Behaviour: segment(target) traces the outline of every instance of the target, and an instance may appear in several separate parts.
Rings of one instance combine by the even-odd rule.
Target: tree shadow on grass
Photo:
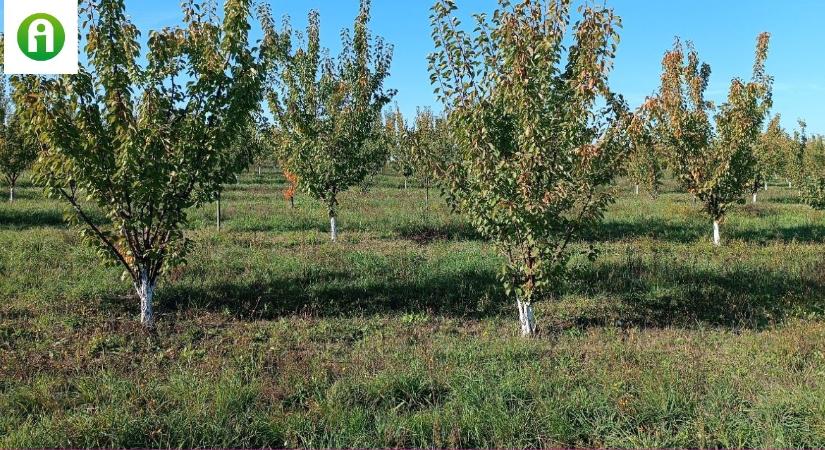
[[[34,210],[0,209],[0,229],[16,229],[20,230],[33,228],[48,227],[55,227],[66,228],[66,224],[63,216],[59,211],[42,210],[38,209]]]
[[[412,223],[401,225],[395,228],[395,232],[400,239],[410,240],[422,245],[425,245],[437,241],[446,241],[459,240],[474,241],[481,240],[484,238],[469,224],[459,222],[457,223],[446,223],[433,224],[419,223]]]
[[[820,243],[825,242],[825,224],[821,225],[808,224],[802,225],[769,229],[757,229],[738,230],[732,233],[733,238],[753,242],[766,243],[770,241],[809,243]]]
[[[569,293],[609,299],[610,304],[572,319],[577,323],[597,324],[618,323],[625,326],[694,328],[698,324],[717,327],[758,329],[781,323],[790,318],[808,317],[825,313],[825,259],[801,274],[784,273],[760,268],[727,267],[720,273],[707,268],[667,262],[647,264],[632,259],[621,263],[581,267],[573,273],[575,281],[567,288]]]
[[[628,220],[609,220],[600,225],[588,235],[588,239],[597,242],[612,242],[642,238],[647,238],[663,241],[681,243],[690,243],[705,240],[710,241],[712,231],[710,220],[707,224],[696,222],[684,223],[655,218]],[[722,239],[742,240],[749,242],[764,243],[770,241],[812,243],[825,241],[825,224],[810,224],[788,227],[770,228],[766,227],[757,229],[751,228],[743,229],[722,224]]]
[[[251,320],[265,320],[299,314],[321,317],[344,317],[428,312],[433,315],[468,318],[482,318],[501,314],[511,305],[493,271],[469,271],[446,275],[437,275],[420,282],[389,279],[368,283],[355,281],[351,272],[332,270],[308,277],[282,278],[234,283],[204,283],[201,287],[187,283],[177,283],[164,286],[158,292],[158,303],[162,311],[203,310],[227,313],[240,319]]]
[[[782,196],[771,197],[763,201],[763,203],[771,204],[792,205],[796,205],[801,207],[805,207],[800,196],[798,195],[787,194]]]
[[[657,328],[679,328],[716,327],[732,329],[760,329],[782,323],[787,320],[825,314],[825,260],[815,263],[803,273],[738,266],[715,269],[699,263],[669,261],[653,262],[631,258],[622,262],[579,266],[572,269],[570,282],[564,287],[561,304],[568,312],[551,312],[544,325],[556,328],[584,328],[606,326]],[[340,318],[419,313],[467,319],[509,317],[515,314],[511,300],[503,291],[493,271],[464,271],[433,276],[419,281],[408,281],[391,278],[367,282],[357,279],[348,271],[326,270],[309,276],[287,277],[251,280],[236,283],[203,281],[199,287],[188,281],[163,286],[158,293],[159,310],[163,313],[181,311],[204,311],[224,313],[241,320],[267,320],[297,315]],[[576,300],[582,298],[596,299],[595,304],[576,305]]]

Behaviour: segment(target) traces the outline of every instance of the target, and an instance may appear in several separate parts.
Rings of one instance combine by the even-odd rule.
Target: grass
[[[355,190],[342,197],[340,243],[328,243],[326,216],[321,205],[302,197],[291,211],[279,192],[280,177],[266,172],[263,177],[247,175],[224,195],[225,229],[215,232],[212,207],[192,212],[191,236],[198,242],[187,266],[174,270],[158,287],[158,332],[147,335],[136,322],[137,304],[118,268],[101,266],[94,255],[62,221],[63,207],[24,183],[16,204],[0,206],[0,447],[518,447],[539,446],[674,447],[823,447],[825,438],[825,215],[797,204],[790,190],[775,185],[754,204],[735,208],[723,227],[724,248],[710,245],[710,224],[688,197],[669,185],[659,200],[633,196],[628,185],[593,237],[601,253],[596,263],[578,255],[570,262],[571,279],[537,307],[541,335],[532,341],[518,338],[515,309],[496,281],[499,259],[462,219],[436,200],[425,208],[422,188],[400,189],[401,178],[381,175],[368,195]]]

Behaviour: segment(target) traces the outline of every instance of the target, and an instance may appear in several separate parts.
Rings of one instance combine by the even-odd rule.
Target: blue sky
[[[623,94],[634,107],[656,89],[659,81],[661,57],[676,35],[694,42],[703,60],[711,64],[713,72],[709,95],[718,102],[725,98],[730,79],[736,76],[750,77],[756,35],[762,31],[771,32],[773,37],[767,70],[776,78],[774,112],[782,113],[785,127],[795,128],[797,118],[805,118],[812,132],[825,133],[825,56],[822,47],[825,42],[825,0],[607,0],[623,19],[622,39],[611,82],[613,89]],[[429,23],[430,0],[373,0],[373,30],[395,46],[395,56],[388,87],[398,89],[397,100],[404,114],[413,114],[417,106],[431,105],[438,109],[429,82],[426,57],[432,50]],[[275,15],[290,14],[295,28],[303,28],[308,9],[320,10],[323,44],[335,51],[338,47],[340,29],[350,25],[358,9],[358,0],[270,0]],[[126,0],[129,13],[143,31],[176,23],[181,18],[177,0]],[[493,10],[497,0],[457,0],[462,16],[467,19],[471,13]]]

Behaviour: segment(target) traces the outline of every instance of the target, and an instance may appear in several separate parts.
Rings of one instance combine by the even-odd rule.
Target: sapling
[[[38,145],[25,131],[19,114],[12,112],[10,117],[0,117],[0,171],[9,188],[9,202],[14,202],[15,198],[17,182],[24,171],[30,167],[36,159]],[[6,111],[2,111],[0,116],[5,116]]]
[[[752,201],[756,203],[758,193],[760,189],[768,190],[769,180],[781,174],[787,178],[791,176],[790,170],[792,166],[793,140],[781,126],[781,116],[777,114],[770,121],[765,131],[761,134],[757,143],[754,147],[756,166],[755,175],[751,183]]]
[[[712,70],[709,65],[700,63],[698,54],[690,43],[685,47],[678,39],[671,51],[667,52],[663,61],[662,83],[658,95],[646,102],[645,108],[652,116],[657,134],[662,140],[663,148],[668,154],[671,165],[686,190],[700,200],[713,222],[713,245],[721,245],[721,224],[731,204],[743,202],[743,196],[750,191],[751,182],[755,177],[756,163],[753,150],[771,105],[772,78],[766,74],[765,67],[770,36],[765,32],[758,36],[755,62],[751,81],[746,82],[736,78],[732,81],[727,101],[718,108],[704,97]]]
[[[384,82],[389,74],[392,50],[381,38],[372,38],[368,28],[370,17],[370,0],[362,0],[353,31],[342,31],[342,49],[337,59],[330,58],[320,45],[320,18],[315,10],[309,15],[305,47],[293,48],[291,41],[283,50],[283,63],[276,65],[272,71],[268,95],[269,105],[281,136],[278,140],[282,153],[289,153],[282,160],[285,168],[300,179],[300,189],[325,204],[329,214],[331,240],[336,241],[338,236],[337,215],[340,194],[361,183],[371,174],[377,172],[387,162],[387,148],[383,141],[382,112],[395,92],[384,90]]]
[[[404,180],[404,190],[408,189],[409,178],[415,174],[411,142],[411,134],[406,121],[397,104],[394,109],[386,113],[385,118],[385,126],[386,138],[389,149],[389,154],[390,166],[403,176]]]
[[[803,202],[816,209],[825,210],[825,142],[821,136],[810,139],[806,132],[806,123],[800,120],[800,129],[796,134],[794,142],[797,149],[797,179],[796,183],[799,188]]]
[[[436,51],[430,57],[430,70],[436,93],[447,111],[448,130],[459,154],[442,175],[449,202],[468,217],[473,225],[503,256],[502,280],[508,293],[515,296],[522,336],[531,336],[537,331],[533,304],[561,277],[569,256],[568,246],[577,235],[599,222],[613,195],[606,187],[620,172],[629,147],[625,131],[628,114],[624,101],[609,89],[607,81],[617,45],[620,21],[610,8],[583,6],[579,21],[571,27],[570,2],[523,0],[513,5],[503,0],[490,20],[484,15],[477,15],[476,33],[462,31],[454,0],[438,0],[432,10],[432,28]]]
[[[639,124],[631,135],[632,146],[627,165],[628,175],[634,186],[634,195],[639,196],[641,186],[654,198],[658,197],[662,182],[664,166],[660,152],[651,130],[643,124]]]
[[[144,64],[137,27],[127,17],[123,0],[86,0],[81,3],[84,18],[85,58],[78,74],[57,77],[27,76],[14,80],[14,92],[27,121],[46,147],[36,166],[37,181],[45,185],[47,192],[71,204],[73,222],[81,228],[83,235],[96,244],[102,256],[121,265],[139,295],[141,323],[150,329],[154,324],[153,298],[159,276],[171,267],[184,262],[191,245],[184,232],[188,209],[212,202],[224,183],[230,182],[249,164],[250,155],[229,150],[260,105],[269,51],[279,37],[267,32],[258,53],[248,44],[251,0],[225,0],[222,21],[211,2],[183,1],[183,26],[150,32]],[[105,221],[97,220],[94,210],[104,213]]]
[[[447,168],[454,159],[456,154],[455,149],[448,141],[446,137],[446,122],[442,119],[435,116],[430,108],[419,108],[410,134],[410,158],[417,177],[425,188],[425,203],[429,206],[430,192],[434,180],[446,173]]]
[[[295,196],[297,192],[298,186],[298,179],[296,175],[292,173],[287,170],[283,170],[283,174],[287,184],[283,194],[284,194],[285,199],[289,202],[291,210],[295,208]]]
[[[9,98],[6,80],[4,76],[0,75],[0,172],[9,188],[9,202],[14,202],[17,183],[24,171],[30,167],[37,157],[37,144],[31,135],[25,132],[22,119]],[[0,40],[0,47],[3,41]]]

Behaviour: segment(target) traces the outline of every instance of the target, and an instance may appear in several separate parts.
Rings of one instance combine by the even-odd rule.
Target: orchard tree
[[[385,116],[385,127],[387,143],[389,146],[389,154],[390,166],[404,177],[404,189],[408,189],[408,184],[409,178],[415,174],[415,169],[411,145],[411,134],[406,121],[396,103],[394,110],[388,111]]]
[[[14,202],[17,183],[22,173],[32,165],[36,159],[38,145],[25,131],[20,115],[15,113],[8,119],[2,118],[0,125],[0,171],[9,187],[9,202]]]
[[[805,122],[799,120],[800,130],[796,133],[795,144],[797,151],[797,157],[798,173],[796,182],[801,192],[803,202],[816,209],[825,210],[825,141],[822,136],[809,139],[807,135]]]
[[[431,187],[436,180],[444,179],[450,165],[456,158],[455,147],[450,144],[446,135],[446,122],[442,119],[435,116],[430,108],[419,108],[410,134],[410,157],[417,177],[425,188],[425,203],[429,204]]]
[[[648,101],[645,107],[653,114],[657,135],[662,137],[665,150],[669,153],[671,165],[687,191],[702,201],[713,222],[713,245],[721,245],[720,225],[732,203],[741,203],[755,177],[756,163],[753,149],[757,143],[771,104],[772,78],[766,74],[765,67],[770,36],[764,32],[758,38],[752,81],[746,82],[736,78],[732,81],[727,101],[718,108],[704,97],[712,70],[709,65],[700,63],[698,55],[691,44],[684,46],[677,40],[672,50],[666,53],[663,62],[662,84],[658,96]]]
[[[807,151],[808,156],[806,160],[820,171],[825,166],[825,136],[821,135],[817,135],[809,139]]]
[[[284,160],[284,168],[300,179],[300,189],[325,204],[329,214],[331,240],[337,241],[337,212],[340,194],[364,181],[366,177],[380,169],[387,162],[387,149],[383,141],[382,112],[395,92],[384,90],[384,81],[388,77],[393,49],[380,38],[373,38],[368,28],[370,17],[370,0],[362,0],[352,33],[348,30],[342,31],[342,50],[337,59],[333,59],[321,48],[319,15],[315,10],[309,14],[305,47],[293,49],[290,41],[283,50],[283,63],[276,66],[270,73],[269,105],[282,138],[278,141],[289,154]],[[271,29],[272,18],[265,21]]]
[[[276,166],[278,167],[282,174],[286,185],[282,191],[284,198],[289,204],[292,210],[295,206],[295,197],[299,188],[299,180],[297,176],[289,170],[290,165],[289,160],[294,154],[291,150],[288,145],[285,145],[284,134],[280,129],[275,126],[270,126],[268,133],[271,139],[270,143],[272,155]]]
[[[795,146],[792,137],[781,127],[781,117],[778,113],[771,120],[766,129],[761,135],[755,149],[755,153],[758,175],[753,179],[752,191],[755,204],[760,181],[764,184],[763,188],[767,191],[769,181],[778,176],[782,176],[789,180],[793,177],[794,155]]]
[[[628,176],[634,184],[634,193],[638,196],[642,187],[654,198],[658,197],[662,182],[664,166],[657,144],[651,130],[642,123],[638,123],[631,134],[631,150],[627,164]]]
[[[625,102],[608,88],[607,81],[617,46],[620,20],[609,8],[582,6],[579,21],[571,26],[570,4],[566,1],[521,0],[514,5],[502,0],[492,18],[478,14],[475,33],[462,31],[454,0],[440,0],[433,6],[431,19],[436,52],[430,56],[431,79],[448,115],[449,131],[460,155],[446,170],[444,183],[448,186],[448,200],[465,215],[483,236],[492,241],[506,262],[500,275],[508,293],[515,296],[522,335],[529,336],[537,332],[533,304],[563,273],[569,254],[568,246],[578,234],[599,222],[613,197],[606,187],[621,170],[629,145],[625,131],[628,114]]]
[[[18,111],[13,108],[8,95],[6,79],[0,75],[0,172],[5,180],[9,187],[9,201],[14,203],[16,186],[19,178],[25,170],[31,166],[37,156],[37,145],[31,135],[26,133],[22,119]]]
[[[183,1],[184,25],[151,32],[143,65],[138,29],[127,17],[123,0],[83,0],[86,65],[75,75],[52,77],[23,76],[15,81],[15,94],[33,129],[47,146],[36,167],[38,181],[46,186],[48,192],[67,201],[73,208],[74,220],[83,230],[83,235],[95,243],[103,256],[120,264],[134,285],[140,300],[141,323],[147,327],[154,325],[153,298],[158,279],[164,271],[184,261],[191,244],[184,234],[188,210],[214,200],[222,185],[234,179],[248,161],[246,156],[229,150],[261,103],[267,50],[278,37],[267,33],[259,54],[248,43],[251,0],[225,0],[222,23],[211,2]],[[93,218],[95,209],[105,214],[105,223]]]
[[[285,198],[289,202],[291,210],[295,208],[295,196],[297,192],[299,183],[298,177],[287,170],[283,170],[283,174],[285,179],[287,183],[286,187],[283,193]]]

